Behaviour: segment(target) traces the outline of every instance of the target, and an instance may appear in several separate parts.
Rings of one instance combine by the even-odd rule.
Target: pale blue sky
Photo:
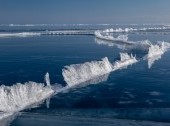
[[[0,24],[7,24],[11,23],[18,24],[39,24],[43,23],[48,24],[52,23],[53,24],[75,24],[79,23],[88,24],[99,24],[110,23],[114,24],[116,23],[120,24],[135,23],[170,23],[170,0],[0,0]]]

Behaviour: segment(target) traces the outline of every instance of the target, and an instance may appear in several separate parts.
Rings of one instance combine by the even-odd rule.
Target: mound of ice
[[[21,33],[0,33],[0,38],[14,37],[24,37],[37,36],[41,35],[41,33],[29,32],[23,32]]]
[[[128,39],[128,35],[120,35],[117,37],[116,38],[112,36],[108,35],[102,35],[100,31],[95,31],[95,34],[96,38],[107,40],[112,41],[127,41]]]
[[[116,61],[113,65],[113,70],[116,70],[127,67],[127,66],[137,62],[136,57],[131,54],[131,55],[126,54],[128,53],[120,53],[120,61]]]
[[[97,77],[95,76],[100,76],[111,72],[112,70],[112,66],[107,57],[105,58],[103,58],[102,61],[94,61],[88,62],[81,64],[75,64],[68,66],[67,66],[62,70],[62,74],[64,78],[65,81],[67,82],[68,86],[73,86],[77,84],[85,82],[92,79],[93,78]]]
[[[163,48],[158,45],[151,45],[151,48],[150,46],[147,58],[152,58],[153,57],[162,55],[164,52],[164,50],[162,49]]]
[[[101,39],[109,40],[113,40],[113,36],[109,36],[109,35],[106,36],[102,35],[100,31],[95,31],[95,37]]]
[[[24,109],[29,108],[29,106],[34,105],[42,101],[52,95],[53,91],[52,89],[46,86],[43,85],[45,84],[32,82],[28,82],[24,84],[17,83],[16,85],[10,86],[3,86],[5,85],[0,86],[0,111],[7,112],[15,112],[20,111]]]
[[[164,43],[160,44],[162,45],[151,45],[149,48],[149,49],[148,53],[147,58],[150,58],[164,54],[164,53],[166,50],[165,46],[164,48]]]
[[[129,65],[137,62],[136,58],[132,55],[129,56],[127,53],[120,53],[120,61],[116,61],[113,66],[111,63],[110,63],[107,57],[102,59],[102,61],[96,61],[88,62],[81,64],[75,64],[68,66],[66,66],[63,70],[62,74],[66,83],[69,85],[67,86],[74,86],[80,84],[85,83],[89,81],[91,83],[104,81],[106,79],[102,80],[101,78],[103,75],[107,75],[104,77],[107,78],[109,73],[116,70],[126,67]]]
[[[147,54],[148,64],[148,68],[152,68],[151,67],[154,63],[155,61],[161,59],[161,57],[167,50],[168,52],[168,50],[170,47],[170,43],[164,42],[159,42],[158,44],[154,45],[151,44],[149,48],[148,55]]]
[[[162,48],[165,52],[169,50],[170,48],[170,43],[168,42],[166,42],[162,41],[163,42],[159,41],[161,42],[158,42],[158,45],[162,47]]]

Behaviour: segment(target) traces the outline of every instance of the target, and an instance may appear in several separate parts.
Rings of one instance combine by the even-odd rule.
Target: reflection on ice
[[[0,126],[10,126],[10,123],[16,118],[17,114],[18,113],[0,113]]]
[[[99,76],[93,78],[88,81],[85,82],[81,84],[83,85],[92,84],[96,84],[107,81],[109,76],[109,74],[110,73]]]
[[[64,112],[63,109],[51,110],[52,111],[49,110],[46,112],[51,111],[49,112],[54,114],[52,116],[48,114],[37,113],[36,114],[32,113],[22,113],[19,117],[19,119],[14,122],[14,126],[39,126],[41,123],[41,126],[46,126],[50,124],[53,126],[53,125],[66,126],[76,126],[74,125],[79,126],[83,125],[88,126],[169,126],[169,120],[170,120],[169,116],[170,112],[169,108],[125,108],[106,109],[99,108],[101,109],[64,109]]]
[[[128,50],[132,48],[134,46],[131,44],[125,43],[115,42],[117,41],[113,42],[101,39],[95,38],[95,42],[100,45],[105,45],[111,47],[115,46],[120,49],[123,50]]]
[[[47,98],[46,101],[46,107],[49,108],[50,108],[50,98]]]
[[[157,56],[150,58],[148,58],[148,68],[150,69],[154,63],[156,61],[161,59],[161,55],[157,55]]]
[[[116,47],[122,50],[140,50],[144,51],[148,50],[151,44],[152,43],[148,40],[134,42],[132,41],[125,41],[127,42],[121,41],[110,41],[105,39],[95,38],[95,42],[100,45],[105,45],[111,47],[115,46]]]

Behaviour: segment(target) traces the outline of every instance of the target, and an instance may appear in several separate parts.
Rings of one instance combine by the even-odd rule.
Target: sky
[[[0,0],[0,24],[138,24],[149,23],[147,24],[154,23],[154,24],[161,23],[170,23],[170,0]]]

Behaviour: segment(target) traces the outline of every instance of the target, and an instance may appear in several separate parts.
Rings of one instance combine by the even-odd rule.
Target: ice
[[[131,41],[130,43],[122,42],[124,43],[113,41],[109,41],[101,39],[95,38],[95,42],[100,45],[105,45],[111,47],[115,46],[120,49],[125,51],[126,49],[126,51],[129,50],[137,50],[144,51],[148,51],[149,48],[151,44],[152,43],[148,40],[146,40],[134,42]]]
[[[41,33],[31,32],[23,32],[19,33],[0,33],[0,38],[4,38],[15,37],[26,37],[37,36],[41,35]]]
[[[120,41],[127,42],[128,40],[128,36],[126,35],[120,35],[117,37],[116,38],[112,36],[108,35],[101,35],[103,34],[99,31],[95,31],[95,34],[96,38],[103,39],[103,40],[116,41]]]
[[[154,45],[151,44],[149,48],[148,55],[147,54],[148,64],[148,68],[151,68],[155,61],[161,59],[162,55],[167,51],[168,51],[170,47],[170,43],[164,42],[159,42],[158,44]]]
[[[120,61],[117,61],[112,65],[109,61],[107,57],[104,58],[100,61],[93,61],[80,64],[75,64],[68,66],[66,66],[63,70],[62,74],[66,83],[71,87],[85,82],[93,79],[94,78],[107,74],[111,72],[128,66],[129,65],[137,62],[136,58],[132,55],[129,56],[127,53],[120,53]]]
[[[0,116],[0,126],[10,126],[10,123],[16,118],[17,114],[18,113],[2,113],[1,111]]]
[[[42,35],[93,35],[94,34],[93,31],[89,30],[60,30],[56,31],[48,31],[42,32]]]
[[[48,86],[44,86],[44,84],[43,83],[27,82],[25,84],[17,83],[16,85],[10,86],[3,86],[5,85],[0,86],[0,111],[7,112],[15,112],[20,111],[24,109],[29,108],[29,106],[33,105],[40,102],[45,99],[52,95],[54,91],[50,88]]]
[[[100,76],[104,74],[110,73],[112,70],[112,66],[107,57],[104,58],[100,61],[94,61],[88,62],[81,64],[75,64],[68,66],[66,66],[63,70],[62,74],[64,78],[64,79],[70,87],[71,86],[90,80],[92,78],[97,77],[95,76]]]
[[[10,32],[6,32],[0,33],[0,38],[4,38],[19,37],[30,37],[44,35],[91,35],[95,34],[91,31],[87,30],[68,30],[54,31],[50,31],[46,30],[48,31],[33,32],[12,32],[14,33]]]
[[[125,32],[129,32],[142,31],[149,31],[153,30],[151,31],[163,30],[170,29],[167,27],[148,27],[146,28],[137,28],[139,29],[135,28],[123,28],[125,29],[121,28],[112,29],[114,28],[112,28],[103,30],[102,32],[107,33],[114,33],[114,32],[118,33]]]
[[[128,55],[127,53],[120,53],[120,60],[115,62],[113,65],[113,69],[114,71],[120,69],[128,67],[127,66],[135,63],[138,62],[136,58],[136,57],[131,54],[132,55]]]
[[[49,73],[47,72],[44,78],[46,83],[48,87],[51,87],[49,75]]]

